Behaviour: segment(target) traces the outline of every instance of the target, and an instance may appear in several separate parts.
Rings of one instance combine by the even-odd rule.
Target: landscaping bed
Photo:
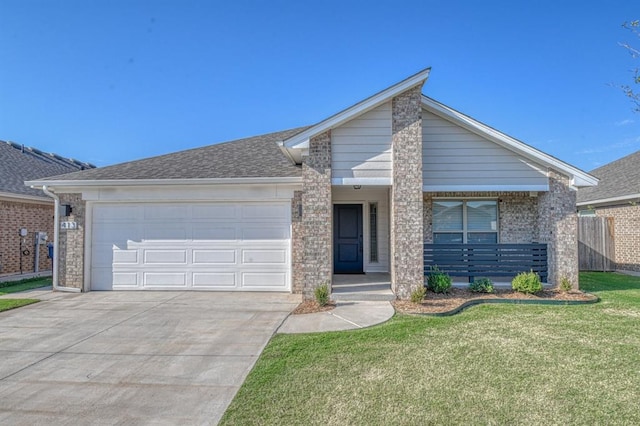
[[[304,301],[297,306],[291,313],[295,315],[300,314],[304,314],[329,311],[335,308],[335,302],[330,302],[323,306],[321,306],[317,301],[311,300],[309,301]]]
[[[496,289],[494,293],[483,293],[471,292],[470,290],[461,288],[452,288],[446,293],[438,293],[428,292],[426,297],[422,303],[414,303],[410,301],[398,300],[392,302],[393,305],[397,312],[412,314],[435,314],[454,313],[458,311],[466,305],[479,303],[486,301],[494,302],[499,300],[512,301],[516,303],[520,300],[524,301],[546,303],[550,301],[563,302],[575,302],[592,303],[598,300],[596,296],[579,291],[564,292],[554,289],[547,289],[535,294],[527,294],[518,292],[508,289]]]

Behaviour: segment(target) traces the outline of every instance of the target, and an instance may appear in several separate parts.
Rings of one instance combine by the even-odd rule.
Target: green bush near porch
[[[578,306],[515,305],[483,305],[470,308],[453,317],[430,317],[397,315],[389,322],[369,329],[304,335],[276,335],[270,342],[222,419],[221,425],[341,424],[360,425],[385,424],[409,425],[420,424],[640,424],[640,412],[637,408],[637,397],[640,393],[640,278],[604,273],[581,273],[580,287],[599,296],[602,303]]]

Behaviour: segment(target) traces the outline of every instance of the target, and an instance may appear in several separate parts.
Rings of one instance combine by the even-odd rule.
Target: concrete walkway
[[[278,330],[278,333],[288,334],[299,333],[306,333],[349,330],[367,327],[382,323],[390,319],[395,313],[393,306],[387,301],[346,301],[342,302],[337,302],[336,308],[330,311],[316,313],[293,315],[290,314]]]
[[[300,301],[300,297],[287,294],[207,292],[114,292],[62,293],[48,291],[49,300],[0,313],[0,424],[49,424],[64,425],[125,424],[216,424],[219,420],[272,335]],[[37,292],[9,294],[11,298],[36,296]],[[39,289],[38,299],[48,297]]]

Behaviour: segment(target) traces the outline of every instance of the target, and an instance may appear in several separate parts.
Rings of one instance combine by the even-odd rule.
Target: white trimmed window
[[[496,200],[445,200],[439,199],[433,201],[433,243],[456,244],[489,244],[498,242],[498,234],[497,221],[498,213]]]

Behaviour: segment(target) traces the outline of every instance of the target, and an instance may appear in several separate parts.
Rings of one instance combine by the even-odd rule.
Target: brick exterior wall
[[[596,208],[596,215],[604,217],[614,217],[614,234],[615,256],[616,269],[620,270],[640,272],[640,205],[636,204],[626,204],[622,205],[610,206]]]
[[[564,276],[569,279],[574,289],[578,289],[578,256],[576,198],[576,192],[570,188],[569,178],[553,171],[549,171],[549,191],[540,193],[538,204],[537,218],[538,228],[538,242],[548,244],[548,256],[549,284],[558,285]]]
[[[303,282],[302,289],[304,297],[309,300],[313,299],[315,289],[323,284],[332,285],[332,207],[331,184],[331,136],[329,131],[310,139],[309,154],[303,161],[302,225],[303,229]],[[296,246],[294,245],[293,259],[299,259],[300,253],[296,253]],[[294,277],[294,284],[299,277]]]
[[[292,231],[291,241],[292,251],[292,292],[298,294],[303,292],[304,282],[304,229],[302,215],[302,191],[294,191],[294,195],[291,202],[291,209]]]
[[[59,194],[61,204],[71,204],[72,212],[69,217],[60,217],[60,221],[71,221],[77,223],[77,229],[69,230],[59,229],[58,262],[58,283],[60,286],[83,289],[84,279],[84,243],[85,221],[86,203],[82,199],[81,194]]]
[[[561,277],[565,276],[571,280],[574,288],[578,288],[577,227],[577,217],[575,211],[575,192],[569,188],[569,179],[563,176],[550,171],[550,192],[539,192],[537,197],[531,197],[528,192],[441,192],[424,194],[424,242],[433,243],[432,214],[434,197],[458,199],[467,199],[475,197],[484,197],[498,199],[499,230],[499,243],[524,243],[539,242],[548,244],[548,283],[557,285]]]
[[[421,84],[392,99],[392,139],[393,161],[393,178],[391,212],[391,278],[393,290],[399,299],[408,299],[413,290],[423,285],[424,273],[422,237],[423,233],[422,164],[422,147]]]
[[[48,237],[48,241],[53,241],[54,208],[53,199],[51,204],[40,204],[24,202],[4,201],[0,200],[0,274],[13,274],[20,273],[20,261],[22,257],[22,273],[34,273],[35,259],[35,233],[39,231],[46,232]],[[39,271],[49,271],[53,268],[51,261],[48,257],[48,251],[46,243],[38,246],[39,254]],[[26,228],[28,232],[21,249],[21,242],[23,238],[18,235],[21,228]],[[29,251],[28,255],[23,254],[24,249]]]
[[[487,198],[498,200],[498,242],[520,244],[535,242],[538,238],[537,221],[537,211],[538,197],[531,197],[528,192],[438,192],[434,193],[424,193],[424,242],[433,243],[432,218],[433,198],[449,198],[454,199]]]

